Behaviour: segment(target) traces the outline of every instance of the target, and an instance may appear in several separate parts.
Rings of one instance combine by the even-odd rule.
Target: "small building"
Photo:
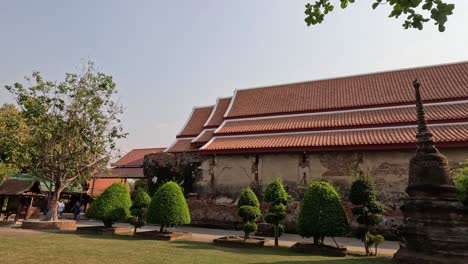
[[[104,190],[114,183],[118,183],[118,182],[126,184],[128,181],[128,179],[141,179],[145,178],[143,170],[143,163],[145,155],[157,153],[161,153],[165,148],[146,148],[142,149],[134,149],[130,151],[123,156],[118,160],[112,164],[112,168],[109,170],[110,174],[102,174],[96,175],[88,181],[88,189],[87,194],[92,197],[95,198],[104,192]]]
[[[14,214],[16,222],[19,219],[27,219],[33,216],[39,215],[47,200],[47,194],[41,190],[40,182],[33,178],[8,178],[1,181],[0,186],[0,213],[3,214],[3,221],[8,221],[9,217]]]

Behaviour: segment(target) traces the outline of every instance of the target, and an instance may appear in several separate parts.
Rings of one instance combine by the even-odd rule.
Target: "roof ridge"
[[[465,61],[450,62],[437,64],[407,67],[396,69],[378,71],[372,72],[352,74],[332,77],[328,77],[309,80],[298,81],[294,82],[289,82],[277,84],[268,85],[264,86],[256,86],[252,87],[235,89],[234,92],[235,94],[238,91],[244,91],[260,89],[276,88],[287,85],[302,84],[321,81],[339,80],[342,79],[358,77],[373,75],[388,73],[405,72],[403,71],[422,69],[434,68],[453,65],[464,64],[468,64],[468,60],[463,60]]]

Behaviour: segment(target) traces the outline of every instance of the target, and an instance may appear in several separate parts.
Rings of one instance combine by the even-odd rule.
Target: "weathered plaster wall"
[[[315,179],[321,179],[333,183],[338,189],[344,201],[345,205],[349,210],[350,204],[346,201],[351,183],[353,179],[351,175],[353,169],[359,169],[367,173],[373,178],[380,193],[380,199],[385,205],[385,219],[382,228],[395,230],[401,220],[401,213],[399,209],[402,203],[401,199],[406,196],[405,191],[408,178],[408,169],[410,157],[414,154],[414,150],[365,151],[355,152],[350,151],[305,153],[288,153],[249,155],[230,155],[206,156],[202,158],[201,175],[196,185],[196,189],[201,198],[216,199],[220,197],[227,197],[231,198],[230,206],[234,206],[235,200],[243,187],[259,185],[265,186],[274,179],[278,177],[282,179],[289,188],[291,194],[299,200],[301,196],[301,187]],[[462,149],[441,149],[442,153],[447,156],[451,167],[455,167],[460,162],[468,158],[468,148]],[[296,217],[289,214],[288,218],[292,223]],[[296,209],[292,214],[298,213]]]

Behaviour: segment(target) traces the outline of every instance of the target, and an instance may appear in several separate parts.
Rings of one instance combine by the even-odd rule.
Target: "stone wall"
[[[352,170],[359,169],[367,173],[373,178],[380,193],[380,199],[385,206],[385,219],[381,228],[387,230],[395,230],[401,222],[401,212],[399,208],[402,204],[402,198],[406,197],[405,190],[407,185],[409,161],[415,150],[366,151],[354,152],[349,151],[333,152],[298,153],[288,153],[249,155],[222,155],[201,157],[201,171],[196,181],[194,189],[198,194],[198,198],[192,197],[189,202],[195,222],[202,216],[205,222],[221,223],[224,218],[228,222],[235,218],[235,201],[244,186],[265,186],[276,178],[281,178],[289,189],[289,193],[299,201],[304,189],[300,187],[316,179],[320,179],[333,183],[339,191],[343,199],[348,215],[350,205],[347,201],[348,193],[353,179]],[[442,153],[447,156],[453,168],[460,162],[468,158],[468,148],[463,149],[441,149]],[[295,225],[295,216],[298,210],[292,210],[288,216],[289,225]]]

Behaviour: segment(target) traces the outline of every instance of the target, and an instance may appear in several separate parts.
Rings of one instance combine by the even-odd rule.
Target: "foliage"
[[[460,163],[461,167],[452,171],[452,175],[454,182],[455,185],[457,189],[457,194],[460,201],[466,206],[468,206],[468,159],[467,161]]]
[[[8,104],[4,104],[0,109],[0,181],[2,178],[9,177],[20,172],[29,165],[30,158],[26,150],[29,137],[29,128],[27,125],[25,120],[18,109],[14,105]]]
[[[190,218],[189,209],[181,188],[176,182],[169,181],[161,186],[156,192],[153,197],[148,211],[147,220],[150,223],[161,225],[161,232],[170,225],[178,225],[189,224],[191,220]]]
[[[438,27],[439,32],[445,32],[445,23],[447,22],[448,16],[452,15],[456,4],[449,4],[442,0],[374,0],[372,6],[373,10],[382,5],[390,6],[391,10],[389,17],[398,19],[402,15],[407,16],[402,26],[406,29],[411,28],[423,29],[423,24],[432,20]],[[305,21],[308,26],[322,23],[326,15],[334,10],[334,5],[331,0],[316,0],[313,4],[307,3],[305,12],[306,16]],[[348,5],[354,3],[356,0],[339,0],[341,9],[346,9]],[[430,12],[430,18],[428,16]]]
[[[259,202],[254,192],[248,187],[245,187],[242,192],[237,203],[238,210],[236,214],[243,219],[243,229],[245,234],[244,238],[247,239],[249,238],[250,234],[256,231],[258,227],[256,221],[261,215],[260,209]]]
[[[264,201],[271,203],[266,213],[265,217],[265,221],[273,225],[274,226],[275,244],[276,248],[278,245],[278,238],[282,232],[280,232],[284,227],[280,226],[280,222],[286,218],[286,212],[288,196],[284,187],[282,183],[279,179],[277,179],[268,185],[265,191],[264,196]]]
[[[33,72],[32,78],[26,78],[29,84],[25,88],[20,82],[5,88],[12,93],[21,109],[26,122],[30,130],[30,137],[28,141],[27,154],[34,165],[29,167],[25,172],[51,183],[46,187],[54,193],[48,216],[48,220],[57,220],[56,205],[61,193],[65,187],[77,181],[84,182],[94,173],[101,173],[105,171],[111,155],[116,148],[115,141],[127,135],[121,129],[119,116],[122,112],[122,107],[113,101],[116,92],[116,85],[113,81],[112,77],[96,70],[91,61],[83,67],[82,73],[67,73],[63,82],[46,81],[39,72]]]
[[[336,190],[328,183],[320,181],[316,181],[309,186],[301,203],[298,219],[298,233],[303,237],[314,237],[314,244],[322,244],[325,236],[333,237],[346,235],[349,231],[349,225],[348,220],[342,206],[340,197]]]
[[[132,198],[141,191],[146,192],[148,192],[148,181],[145,179],[138,179],[132,183],[131,186],[131,194]],[[151,197],[150,198],[151,200]]]
[[[86,216],[93,219],[102,220],[106,228],[110,228],[115,223],[118,221],[123,221],[127,220],[130,215],[130,208],[132,204],[129,192],[127,188],[124,184],[120,183],[115,183],[110,186],[92,203],[90,208],[86,212]]]
[[[134,234],[136,233],[137,229],[143,227],[146,223],[145,219],[147,211],[147,209],[151,202],[151,198],[143,189],[139,188],[137,189],[136,189],[132,198],[132,206],[130,207],[130,211],[132,216],[130,219],[130,224],[134,226]]]
[[[362,172],[358,172],[358,176],[352,184],[349,196],[349,199],[354,206],[352,212],[360,226],[356,236],[358,238],[364,243],[367,255],[375,255],[377,251],[377,246],[379,244],[373,241],[379,241],[380,237],[375,237],[379,235],[372,235],[370,232],[370,228],[379,224],[383,219],[382,215],[383,211],[383,206],[377,199],[377,192],[371,179]],[[375,251],[373,254],[371,246],[375,244]]]

